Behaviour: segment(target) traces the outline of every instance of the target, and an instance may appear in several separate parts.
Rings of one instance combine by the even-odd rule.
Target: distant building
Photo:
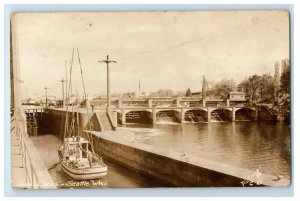
[[[129,92],[125,93],[122,93],[118,94],[118,97],[122,99],[131,98],[136,98],[137,96],[136,97],[136,92]]]
[[[245,93],[243,92],[229,92],[228,97],[228,99],[233,100],[244,101],[245,99]]]
[[[192,97],[202,97],[202,92],[193,92],[192,95]]]

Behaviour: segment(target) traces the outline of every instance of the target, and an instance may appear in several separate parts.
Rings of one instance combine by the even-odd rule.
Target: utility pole
[[[139,80],[139,93],[138,91],[139,95],[138,95],[140,99],[140,78]]]
[[[113,60],[109,60],[109,55],[107,55],[106,60],[99,61],[99,63],[106,63],[107,65],[107,109],[111,106],[110,91],[110,78],[109,67],[109,63],[115,63],[117,62]]]
[[[65,107],[65,103],[64,92],[64,83],[66,80],[65,81],[63,77],[61,80],[59,80],[62,84],[62,107],[64,108]]]
[[[34,104],[38,103],[37,102],[37,93],[34,94],[34,99],[35,103]]]
[[[45,87],[44,90],[45,88],[46,96],[46,109],[48,106],[48,101],[47,94],[47,90],[50,88]]]

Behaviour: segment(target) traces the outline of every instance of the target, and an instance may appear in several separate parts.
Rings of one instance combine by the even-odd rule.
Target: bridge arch
[[[207,116],[208,112],[206,110],[202,109],[189,109],[184,112],[184,120],[187,121],[198,122],[203,121],[207,121],[208,115]]]
[[[117,111],[117,114],[118,124],[134,123],[138,123],[145,124],[152,123],[153,121],[152,116],[153,116],[152,112],[151,112],[147,110],[139,109],[137,110],[129,110]]]
[[[158,108],[160,109],[156,109],[156,113],[163,111],[170,111],[181,112],[181,109],[176,108],[178,109],[174,108]]]
[[[226,107],[222,108],[224,107],[220,107],[218,108],[211,108],[210,112],[217,111],[225,111],[232,112],[232,108],[227,107],[229,108]]]
[[[235,111],[235,120],[238,121],[243,121],[256,120],[257,112],[254,108],[240,108]]]
[[[170,122],[168,123],[173,123],[177,122],[175,123],[181,122],[181,111],[179,111],[175,109],[163,109],[156,111],[156,123],[164,122],[165,123]]]
[[[246,110],[251,111],[249,110],[256,112],[256,109],[255,108],[247,107],[243,107],[239,108],[235,108],[237,109],[234,111],[242,110]]]
[[[233,118],[232,113],[233,113],[231,109],[233,108],[215,108],[210,111],[210,121],[231,121]]]
[[[131,112],[145,112],[152,113],[152,110],[150,109],[144,109],[140,108],[142,109],[126,109],[124,110],[125,114],[127,114]]]

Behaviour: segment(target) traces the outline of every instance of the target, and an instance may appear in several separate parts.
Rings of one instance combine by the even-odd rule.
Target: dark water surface
[[[147,124],[134,124],[119,129],[130,130],[134,132],[136,140],[141,143],[167,148],[185,153],[189,155],[199,156],[199,159],[204,158],[252,170],[260,168],[261,172],[269,174],[280,175],[290,180],[291,147],[290,138],[290,126],[282,123],[266,122],[248,122],[220,122],[208,123],[182,124],[159,124],[155,125]]]
[[[153,187],[166,187],[170,186],[170,185],[158,180],[153,178],[147,177],[139,173],[108,160],[104,158],[104,162],[108,165],[108,174],[103,178],[94,180],[86,181],[78,181],[70,177],[65,173],[61,169],[58,158],[58,150],[62,143],[59,138],[54,135],[50,134],[44,134],[37,137],[31,137],[31,139],[40,155],[40,156],[48,170],[54,182],[58,184],[58,188],[75,188],[73,189],[82,188],[122,188]]]

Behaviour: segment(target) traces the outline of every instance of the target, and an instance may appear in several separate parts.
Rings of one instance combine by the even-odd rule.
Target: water
[[[162,118],[161,123],[156,125],[148,124],[131,124],[118,129],[120,131],[125,130],[134,132],[135,141],[149,145],[167,148],[176,151],[199,157],[199,161],[203,158],[252,170],[255,170],[260,167],[260,171],[268,174],[281,175],[290,180],[290,163],[291,159],[290,148],[290,127],[284,123],[261,122],[252,122],[248,121],[238,122],[193,123],[183,124],[176,123],[167,118]],[[73,179],[61,171],[58,161],[57,150],[61,146],[61,142],[55,135],[47,134],[31,138],[50,174],[55,182],[59,184],[59,188],[99,188],[122,187],[166,187],[169,185],[143,175],[105,159],[103,160],[108,166],[108,175],[102,179],[85,182],[80,182]]]
[[[55,135],[49,134],[42,135],[38,135],[38,137],[30,137],[40,155],[41,158],[48,170],[54,182],[58,184],[58,188],[75,188],[73,189],[82,188],[126,188],[149,187],[166,187],[169,185],[161,181],[145,176],[106,159],[103,160],[108,166],[108,174],[103,178],[95,180],[85,181],[78,181],[70,177],[62,171],[59,162],[57,151],[61,145],[61,141]]]
[[[261,172],[269,174],[280,175],[290,180],[291,147],[290,140],[290,127],[284,123],[264,122],[254,122],[244,121],[242,122],[227,122],[182,124],[159,124],[155,125],[147,124],[139,124],[129,125],[125,128],[119,128],[129,130],[135,133],[135,137],[137,142],[160,147],[164,147],[191,155],[198,156],[200,161],[201,158],[208,159],[252,170],[261,169]]]

